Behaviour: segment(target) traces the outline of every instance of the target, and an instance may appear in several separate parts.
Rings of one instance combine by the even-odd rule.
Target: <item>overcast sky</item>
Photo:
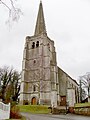
[[[85,74],[86,72],[90,72],[90,0],[42,0],[43,4],[44,14],[47,32],[49,37],[53,40],[54,40],[57,54],[57,63],[59,67],[60,67],[73,78],[76,79],[80,76]],[[33,35],[36,22],[37,14],[40,0],[18,0],[18,7],[22,8],[23,14],[18,22],[13,25],[11,31],[6,24],[5,26],[5,22],[8,18],[8,12],[6,8],[1,5],[0,6],[0,67],[5,66],[12,66],[16,69],[20,71],[21,71],[22,65],[23,52],[25,40],[26,35],[32,36]]]

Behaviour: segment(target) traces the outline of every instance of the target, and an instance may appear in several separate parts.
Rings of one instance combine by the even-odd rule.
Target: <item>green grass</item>
[[[50,109],[48,109],[48,106],[44,105],[18,105],[20,109],[20,112],[27,112],[39,114],[46,114],[50,113]]]
[[[75,104],[75,107],[89,107],[90,106],[90,102],[88,103],[81,103]]]

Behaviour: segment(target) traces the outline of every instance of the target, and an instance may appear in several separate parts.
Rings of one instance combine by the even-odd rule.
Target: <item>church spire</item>
[[[40,0],[39,10],[38,13],[37,20],[36,24],[35,31],[34,35],[39,35],[43,33],[43,34],[47,34],[45,24],[44,17],[43,8],[42,1]]]

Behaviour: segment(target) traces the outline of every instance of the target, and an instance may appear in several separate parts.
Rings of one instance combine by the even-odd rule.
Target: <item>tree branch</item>
[[[10,0],[12,6],[15,10],[14,4],[12,0]]]
[[[0,1],[1,1],[1,5],[2,4],[7,8],[8,8],[9,11],[11,11],[11,10],[7,4],[1,0]]]

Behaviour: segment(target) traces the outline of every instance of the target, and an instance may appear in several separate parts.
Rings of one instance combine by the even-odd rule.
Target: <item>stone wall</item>
[[[87,115],[90,116],[90,103],[88,102],[84,103],[81,103],[75,104],[74,111],[75,114],[83,115]]]
[[[80,108],[76,108],[74,109],[74,113],[80,115],[85,115],[90,116],[90,107],[84,107]]]

